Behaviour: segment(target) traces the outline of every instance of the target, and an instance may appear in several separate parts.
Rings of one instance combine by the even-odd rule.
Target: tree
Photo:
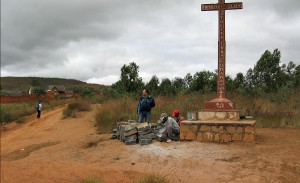
[[[187,88],[187,86],[184,79],[178,77],[174,77],[176,78],[172,81],[172,85],[176,92],[177,93],[183,91],[185,91]]]
[[[226,76],[225,78],[226,84],[226,91],[234,91],[235,89],[235,85],[234,81],[230,76]]]
[[[191,85],[193,78],[193,77],[189,72],[184,78],[185,85],[188,90]]]
[[[176,94],[175,90],[172,86],[172,83],[170,79],[166,78],[164,78],[164,80],[163,78],[159,88],[160,90],[160,94],[164,96],[169,96],[174,95]]]
[[[272,54],[270,51],[266,50],[257,63],[254,67],[253,70],[253,75],[252,77],[253,81],[252,81],[255,86],[256,87],[260,87],[264,85],[266,85],[264,89],[266,92],[277,91],[278,88],[282,86],[283,82],[283,81],[280,80],[281,71],[280,62],[281,55],[279,50],[275,49]]]
[[[159,88],[159,80],[155,74],[146,85],[146,87],[149,91],[150,89],[151,94],[154,95],[158,94],[159,90],[158,92]]]
[[[234,79],[233,81],[233,85],[235,90],[239,89],[243,90],[243,89],[245,86],[245,79],[243,73],[238,73]]]
[[[193,91],[197,91],[203,93],[214,90],[213,89],[213,83],[212,81],[214,77],[214,74],[212,72],[208,71],[203,71],[199,72],[196,72],[194,75],[193,79],[190,84],[190,90]]]
[[[294,87],[296,88],[300,88],[300,65],[296,66],[298,67],[295,67],[294,77],[293,81],[294,79]]]
[[[32,79],[30,83],[31,86],[40,86],[40,82],[36,79]]]
[[[121,69],[121,73],[120,80],[111,86],[115,89],[116,89],[121,92],[126,92],[130,93],[137,92],[143,88],[144,84],[139,76],[139,66],[136,65],[136,63],[132,62],[127,66],[125,63]]]

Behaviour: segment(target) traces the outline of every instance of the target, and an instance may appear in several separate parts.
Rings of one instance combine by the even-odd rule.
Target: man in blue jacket
[[[149,90],[145,89],[144,89],[141,97],[140,97],[137,109],[137,114],[138,112],[139,116],[138,122],[141,123],[145,117],[145,121],[149,123],[149,121],[151,113],[151,110],[154,106],[155,108],[155,103],[154,99],[150,96]]]

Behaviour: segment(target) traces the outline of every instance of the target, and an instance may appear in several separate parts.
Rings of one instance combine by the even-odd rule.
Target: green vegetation
[[[297,110],[300,105],[300,92],[290,95],[286,99],[286,103],[282,104],[279,104],[269,98],[261,97],[254,98],[250,96],[243,96],[233,93],[228,93],[229,99],[235,104],[241,115],[252,116],[257,119],[257,126],[262,127],[273,127],[296,126],[300,127],[300,114]],[[107,100],[97,107],[95,117],[96,123],[101,133],[110,132],[114,128],[116,128],[116,121],[138,120],[138,116],[136,112],[138,98],[130,97],[126,97],[124,98]],[[164,112],[171,116],[173,109],[179,109],[182,115],[187,118],[187,113],[191,111],[199,111],[203,109],[204,101],[210,100],[215,96],[212,94],[205,94],[193,93],[189,94],[172,96],[161,96],[155,97],[156,105],[151,112],[150,122],[156,122],[159,118],[161,113]]]
[[[151,122],[158,120],[161,113],[166,112],[170,115],[174,109],[179,109],[185,117],[187,112],[202,110],[204,102],[215,98],[217,86],[217,72],[205,71],[196,72],[193,76],[190,72],[183,78],[176,77],[175,79],[164,78],[160,81],[155,74],[148,83],[144,83],[139,75],[139,67],[133,61],[121,68],[120,80],[115,83],[110,87],[102,86],[104,85],[89,84],[79,81],[54,78],[41,78],[29,77],[25,78],[9,77],[1,78],[1,89],[3,90],[12,88],[27,89],[29,84],[36,85],[46,85],[51,84],[64,85],[76,93],[80,93],[81,97],[93,104],[98,103],[95,120],[100,132],[110,132],[115,126],[117,121],[137,120],[138,116],[136,112],[137,103],[143,89],[145,88],[149,89],[156,102],[156,106],[152,111]],[[241,115],[253,116],[257,121],[257,126],[266,127],[300,126],[300,65],[297,65],[291,61],[287,64],[280,64],[281,54],[279,50],[275,49],[272,53],[266,49],[253,68],[249,68],[246,74],[238,73],[234,79],[226,75],[226,97],[232,101],[240,112]],[[18,119],[20,123],[24,120],[21,117],[35,112],[34,104],[14,104],[10,105],[1,105],[1,122],[14,120]],[[81,110],[79,106],[84,105],[80,102],[76,104],[72,102],[64,112],[64,117],[75,117],[76,112]],[[57,99],[46,104],[50,106],[54,105],[58,102],[71,102],[69,101],[61,101]],[[86,109],[89,107],[85,106],[82,108]]]
[[[107,88],[107,86],[96,84],[91,84],[73,79],[52,78],[30,77],[1,77],[1,95],[5,95],[6,91],[16,91],[20,92],[24,94],[28,94],[29,87],[32,86],[39,87],[41,91],[37,91],[40,95],[48,89],[48,85],[64,85],[67,89],[68,90],[76,92],[81,94],[83,92],[83,95],[87,94],[85,93],[84,92],[89,92],[91,91],[95,93],[99,93],[106,88]]]
[[[36,112],[35,105],[37,104],[33,103],[20,103],[16,104],[1,104],[1,123],[4,122],[8,122],[16,120],[18,120],[18,122],[22,122],[23,121],[22,117],[32,114]]]
[[[110,132],[115,126],[117,121],[126,121],[129,119],[134,119],[138,116],[137,115],[135,111],[137,110],[133,107],[137,105],[135,100],[131,98],[126,97],[126,98],[113,99],[105,101],[105,102],[97,107],[96,116],[95,114],[96,125],[98,126],[101,133]]]
[[[69,104],[68,104],[67,108],[63,110],[63,114],[64,118],[72,117],[74,118],[76,117],[76,113],[80,111],[90,111],[91,109],[91,104],[87,101],[82,100],[80,101],[73,102]]]
[[[300,65],[297,65],[291,61],[287,64],[280,64],[281,54],[279,50],[275,49],[272,54],[270,51],[266,50],[254,66],[247,71],[246,76],[242,73],[238,73],[234,79],[229,76],[226,76],[226,92],[234,92],[243,96],[268,96],[270,97],[275,95],[274,100],[282,100],[292,92],[300,89]],[[217,71],[213,72],[209,71],[198,71],[193,75],[189,73],[183,78],[177,77],[171,81],[169,78],[162,78],[161,83],[155,74],[148,83],[144,83],[139,76],[139,67],[133,61],[128,65],[124,65],[121,69],[120,80],[113,84],[112,88],[120,94],[130,95],[133,94],[138,94],[145,87],[150,90],[152,95],[157,96],[157,95],[164,96],[174,96],[178,94],[197,92],[201,94],[215,93],[217,89]]]
[[[281,54],[279,50],[275,49],[272,53],[266,49],[253,68],[249,68],[246,74],[238,73],[233,80],[230,76],[226,76],[226,97],[232,101],[240,112],[241,115],[249,115],[257,118],[257,126],[266,127],[300,126],[300,116],[299,112],[300,104],[300,65],[297,65],[291,61],[287,64],[280,64]],[[107,90],[104,94],[114,93],[115,100],[110,100],[104,103],[98,110],[96,117],[96,121],[99,126],[108,130],[113,127],[116,121],[132,119],[137,120],[137,115],[135,114],[138,97],[143,88],[149,89],[152,96],[154,96],[157,105],[152,112],[152,122],[158,119],[160,113],[164,111],[170,114],[172,110],[176,108],[181,110],[182,114],[186,115],[187,111],[198,111],[203,109],[203,102],[215,98],[217,87],[217,72],[203,71],[197,72],[193,75],[189,73],[183,78],[176,77],[173,81],[168,78],[162,78],[161,83],[155,74],[148,83],[143,83],[139,75],[139,67],[133,61],[128,65],[124,65],[121,69],[120,80],[112,85],[112,90]],[[126,108],[119,107],[125,104],[122,97],[126,97]]]
[[[35,104],[36,106],[37,102],[29,102],[25,103],[21,103],[5,104],[1,104],[1,123],[6,122],[16,121],[17,123],[21,123],[25,121],[24,117],[35,113],[36,113]],[[58,106],[62,106],[67,101],[59,100],[48,102],[50,101],[42,101],[43,109],[44,110],[50,110]]]

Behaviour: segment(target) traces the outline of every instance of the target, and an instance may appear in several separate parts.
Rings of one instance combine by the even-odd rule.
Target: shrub
[[[100,133],[110,132],[112,129],[116,127],[116,122],[121,121],[126,121],[130,119],[135,119],[137,118],[136,109],[137,104],[136,101],[130,98],[121,98],[117,100],[116,99],[112,99],[105,102],[97,107],[96,116],[95,114],[96,125],[99,127]]]
[[[64,118],[72,117],[74,118],[76,117],[76,113],[79,111],[90,111],[91,109],[91,104],[89,102],[85,101],[81,101],[79,102],[75,102],[68,104],[67,108],[63,110],[63,114]]]

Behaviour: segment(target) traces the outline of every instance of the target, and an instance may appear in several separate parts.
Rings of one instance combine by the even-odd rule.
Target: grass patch
[[[159,173],[153,173],[146,175],[139,179],[139,180],[133,182],[136,183],[167,183],[171,182],[167,179],[167,176],[158,174]]]
[[[36,104],[32,102],[30,103],[23,103],[5,104],[1,104],[1,123],[4,122],[10,122],[19,119],[23,118],[22,117],[30,115],[36,112],[35,105]]]
[[[105,102],[97,107],[96,112],[95,118],[96,124],[99,128],[99,133],[104,133],[111,132],[112,129],[116,127],[116,122],[121,121],[138,120],[137,107],[139,98],[128,97],[124,97],[126,98],[113,99],[105,101]],[[189,111],[194,111],[197,109],[201,109],[204,103],[205,96],[192,94],[190,95],[179,95],[175,97],[155,97],[156,106],[152,109],[151,113],[150,122],[155,123],[159,119],[162,112],[165,112],[171,116],[174,109],[179,109],[182,115],[186,116]]]
[[[293,126],[300,127],[300,100],[295,99],[300,98],[300,94],[296,93],[288,97],[285,102],[280,103],[272,101],[266,97],[265,98],[241,96],[235,93],[228,93],[228,97],[233,102],[236,107],[236,109],[240,111],[240,115],[247,116],[252,116],[257,120],[256,125],[259,127],[276,127]],[[116,128],[116,122],[121,121],[134,120],[138,121],[138,116],[136,112],[139,97],[128,97],[103,101],[96,110],[95,121],[100,133],[110,133],[112,129]],[[165,112],[170,116],[175,108],[181,110],[181,115],[187,119],[187,113],[193,111],[199,111],[203,110],[204,101],[208,101],[215,98],[215,94],[205,94],[193,93],[191,94],[179,95],[172,97],[161,97],[163,96],[154,97],[156,105],[151,112],[150,122],[155,123],[159,118],[161,113]]]
[[[37,103],[38,102],[26,102],[24,103],[19,103],[5,104],[1,104],[1,123],[5,122],[8,123],[16,120],[17,123],[21,123],[24,122],[24,117],[27,116],[31,115],[37,112],[35,107]],[[63,106],[64,105],[66,101],[58,100],[60,101],[52,101],[44,100],[46,101],[42,101],[43,109],[44,110],[50,110],[59,106]]]
[[[63,118],[67,118],[70,117],[75,118],[77,113],[80,111],[90,111],[91,109],[91,104],[89,102],[85,101],[81,101],[79,102],[75,102],[68,104],[67,108],[63,110]]]

